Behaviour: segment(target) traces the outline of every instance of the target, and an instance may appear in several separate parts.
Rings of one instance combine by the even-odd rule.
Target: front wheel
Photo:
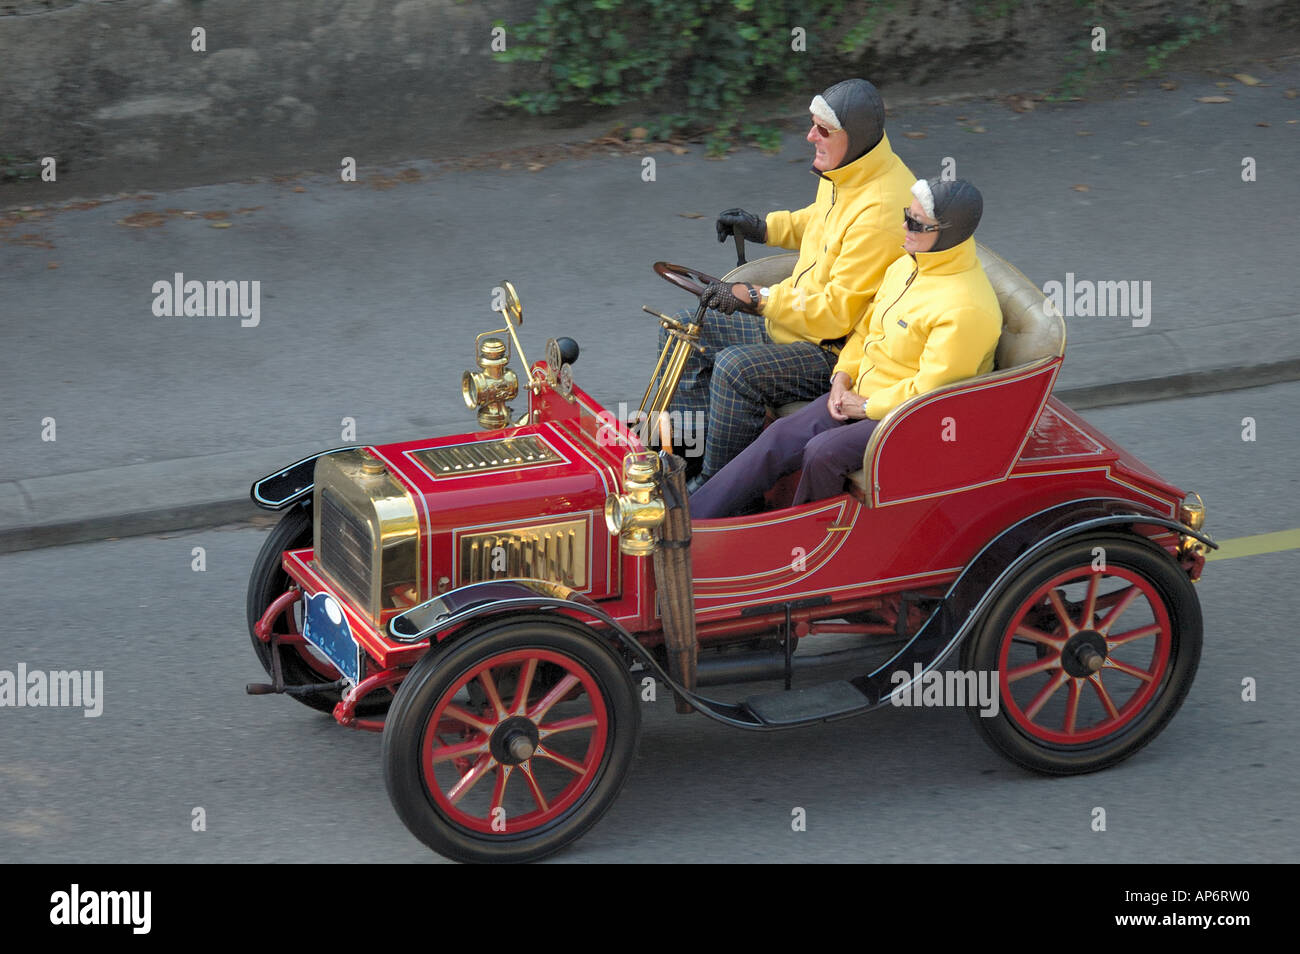
[[[1017,764],[1048,775],[1082,774],[1106,768],[1127,758],[1155,738],[1175,714],[1189,690],[1198,665],[1202,641],[1202,620],[1198,598],[1187,576],[1164,550],[1138,538],[1103,536],[1069,541],[1035,562],[994,603],[973,639],[963,649],[963,666],[967,671],[994,672],[998,689],[997,715],[985,717],[978,706],[966,709],[979,731],[995,750]]]
[[[636,748],[640,723],[639,705],[626,667],[595,633],[543,617],[512,617],[491,621],[422,658],[401,685],[385,726],[383,746],[386,785],[395,809],[410,831],[430,848],[450,858],[474,862],[531,862],[559,850],[590,829],[614,801],[624,782]]]

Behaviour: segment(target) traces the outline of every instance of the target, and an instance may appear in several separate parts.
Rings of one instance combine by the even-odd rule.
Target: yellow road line
[[[1220,550],[1210,552],[1207,556],[1207,561],[1220,560],[1296,549],[1300,549],[1300,528],[1254,535],[1220,541]]]

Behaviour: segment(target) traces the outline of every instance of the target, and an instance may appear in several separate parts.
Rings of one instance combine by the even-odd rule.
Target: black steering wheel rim
[[[654,263],[654,271],[666,280],[680,288],[698,297],[702,294],[707,285],[720,281],[718,278],[691,268],[662,261]]]

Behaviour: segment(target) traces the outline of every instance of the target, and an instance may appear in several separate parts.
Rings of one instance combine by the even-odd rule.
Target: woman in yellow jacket
[[[840,355],[832,374],[830,391],[795,414],[778,421],[691,496],[692,517],[703,519],[726,516],[750,508],[778,478],[803,467],[793,506],[840,493],[846,475],[860,467],[865,449],[876,424],[891,410],[913,396],[991,370],[1001,327],[1001,315],[995,294],[977,259],[973,234],[983,212],[980,191],[965,181],[918,180],[912,187],[913,203],[904,213],[904,254],[888,268],[872,303]]]

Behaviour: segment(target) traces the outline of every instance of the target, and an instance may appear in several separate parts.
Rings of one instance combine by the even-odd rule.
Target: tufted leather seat
[[[1022,273],[995,253],[977,243],[977,255],[997,296],[1003,319],[1003,327],[995,357],[994,371],[1022,366],[1047,358],[1064,356],[1066,335],[1063,317],[1052,307],[1042,291]]]

